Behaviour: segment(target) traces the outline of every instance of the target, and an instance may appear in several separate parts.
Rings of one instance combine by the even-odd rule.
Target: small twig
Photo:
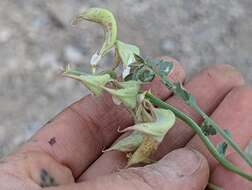
[[[243,151],[242,150],[237,143],[234,142],[227,133],[214,122],[208,115],[204,113],[200,107],[197,105],[196,100],[194,101],[184,101],[191,107],[199,114],[203,117],[203,119],[210,123],[213,128],[221,135],[232,148],[245,160],[250,167],[252,167],[252,162],[248,154],[247,154]],[[171,81],[161,76],[157,73],[155,73],[161,77],[161,80],[167,87],[169,89],[173,92],[178,96],[180,97],[180,94],[177,93],[176,88],[177,88],[175,84]],[[193,97],[190,93],[189,96]]]
[[[149,93],[148,94],[147,92],[145,97],[154,105],[164,109],[168,109],[172,111],[176,116],[177,117],[183,121],[195,131],[196,133],[207,147],[210,152],[222,166],[231,171],[249,180],[250,181],[252,181],[252,176],[249,174],[243,172],[237,167],[227,160],[219,153],[214,145],[209,139],[202,131],[198,124],[193,120],[186,114],[181,111],[173,106],[166,103]]]

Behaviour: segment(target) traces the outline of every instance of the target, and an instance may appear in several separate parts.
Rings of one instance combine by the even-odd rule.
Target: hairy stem
[[[197,108],[199,114],[203,117],[203,118],[208,120],[208,122],[210,122],[212,127],[221,135],[232,148],[245,160],[250,167],[252,167],[252,160],[251,162],[250,156],[243,151],[241,149],[238,144],[236,144],[226,132],[221,128],[209,117],[201,110],[198,106],[199,105],[194,105],[199,108],[198,109]]]
[[[152,104],[164,109],[168,109],[172,111],[173,111],[176,116],[177,117],[183,121],[193,129],[203,142],[206,146],[210,152],[222,166],[231,171],[249,180],[250,181],[252,181],[252,176],[249,174],[245,173],[242,171],[237,167],[227,160],[226,160],[224,156],[223,156],[219,153],[214,145],[209,139],[202,131],[198,124],[193,120],[186,114],[181,111],[173,106],[166,103],[149,93],[146,93],[146,96],[145,96]]]
[[[206,114],[205,114],[195,101],[186,101],[187,104],[191,107],[199,114],[203,117],[203,119],[209,123],[225,140],[241,157],[245,160],[250,167],[252,167],[252,163],[251,159],[248,154],[247,154],[240,148],[238,144],[234,142],[228,134],[221,128]],[[181,95],[176,92],[176,87],[174,83],[163,77],[161,77],[163,84],[164,84],[168,87],[167,88],[174,92],[177,96],[179,96]],[[190,96],[192,97],[191,93]]]

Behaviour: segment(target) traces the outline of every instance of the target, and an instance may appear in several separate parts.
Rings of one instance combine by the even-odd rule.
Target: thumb
[[[93,180],[83,182],[76,184],[63,187],[58,187],[50,188],[50,190],[94,190],[110,189],[111,190],[133,190],[137,189],[142,190],[151,190],[155,189],[164,190],[202,190],[206,187],[208,180],[209,174],[209,170],[207,162],[205,158],[201,154],[194,150],[186,148],[182,148],[174,151],[170,153],[157,163],[143,167],[125,169],[114,173],[110,175],[99,177]]]

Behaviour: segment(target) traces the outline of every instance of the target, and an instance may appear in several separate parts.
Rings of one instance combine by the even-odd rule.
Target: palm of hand
[[[251,183],[226,170],[219,166],[192,130],[179,121],[173,129],[167,134],[165,139],[153,157],[157,159],[164,158],[155,164],[144,167],[118,170],[126,165],[125,155],[119,152],[108,152],[101,155],[101,151],[115,141],[119,135],[117,131],[119,125],[121,129],[132,124],[132,120],[126,110],[113,104],[109,96],[105,94],[100,97],[87,96],[67,108],[53,120],[45,125],[32,139],[14,154],[0,161],[0,189],[26,189],[41,189],[41,187],[58,190],[83,189],[139,189],[185,189],[189,190],[204,189],[208,181],[210,168],[212,182],[229,190],[252,188]],[[229,129],[233,134],[235,140],[243,147],[247,144],[252,135],[251,125],[252,118],[247,116],[252,114],[252,106],[251,102],[252,91],[250,87],[240,86],[244,83],[240,74],[228,65],[214,65],[195,75],[190,81],[185,83],[185,87],[194,94],[199,104],[205,112],[211,114],[213,119],[221,126]],[[168,91],[159,83],[158,79],[154,79],[150,87],[158,96],[186,112],[200,124],[201,118]],[[170,76],[173,81],[183,81],[185,76],[180,64],[175,64],[174,70]],[[230,150],[227,154],[228,159],[249,172],[249,168]],[[221,142],[218,137],[211,138],[215,144]]]

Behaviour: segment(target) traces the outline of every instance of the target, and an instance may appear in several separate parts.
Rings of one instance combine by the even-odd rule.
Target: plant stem
[[[245,160],[250,167],[252,167],[252,162],[249,155],[247,154],[243,151],[241,149],[238,144],[233,141],[229,135],[227,135],[227,133],[221,128],[209,117],[197,106],[199,105],[194,105],[198,107],[198,109],[197,109],[199,114],[205,119],[207,118],[208,120],[208,122],[210,122],[212,127],[220,134],[233,149]]]
[[[189,106],[193,108],[196,112],[202,116],[205,121],[209,122],[214,129],[221,135],[232,148],[246,161],[248,165],[252,168],[252,163],[251,159],[248,154],[247,154],[240,148],[238,144],[233,141],[230,136],[211,119],[208,115],[204,113],[200,107],[197,105],[196,100],[194,101],[190,101],[186,102]],[[165,84],[167,87],[169,89],[175,93],[176,95],[180,97],[180,95],[176,93],[176,87],[174,83],[163,77],[161,77],[163,84]],[[192,96],[191,93],[190,96]]]
[[[180,119],[190,126],[197,134],[203,142],[207,147],[210,152],[222,166],[231,171],[249,180],[250,181],[252,181],[252,176],[249,174],[243,172],[237,167],[223,157],[216,149],[216,148],[206,135],[205,136],[198,124],[193,120],[186,114],[181,111],[173,106],[166,103],[149,93],[146,93],[146,96],[145,96],[152,104],[164,109],[168,109],[174,112],[175,115]]]

